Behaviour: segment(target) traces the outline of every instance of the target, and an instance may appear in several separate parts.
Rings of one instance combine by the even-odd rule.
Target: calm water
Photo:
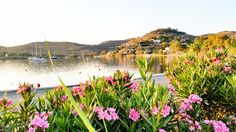
[[[22,82],[39,83],[41,84],[41,87],[47,87],[56,86],[60,84],[56,76],[59,75],[65,83],[66,85],[70,85],[77,84],[83,81],[87,80],[94,75],[99,76],[105,75],[106,76],[110,75],[118,69],[123,70],[127,70],[134,74],[134,77],[140,77],[136,64],[136,57],[109,57],[107,58],[85,58],[85,60],[75,58],[73,59],[61,59],[54,61],[56,69],[54,72],[49,62],[39,63],[34,63],[27,60],[0,60],[0,91],[17,89],[18,84]],[[153,57],[154,62],[153,65],[154,69],[153,73],[164,73],[166,66],[171,64],[176,61],[176,57],[166,56],[164,57]]]

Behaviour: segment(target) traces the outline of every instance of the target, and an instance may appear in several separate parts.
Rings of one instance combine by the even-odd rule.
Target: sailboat
[[[38,56],[37,50],[37,46],[35,41],[35,56],[34,56],[28,59],[31,60],[33,62],[46,62],[47,60],[47,59],[41,56],[41,48],[40,51],[40,56]],[[33,54],[32,53],[32,55],[33,55]]]

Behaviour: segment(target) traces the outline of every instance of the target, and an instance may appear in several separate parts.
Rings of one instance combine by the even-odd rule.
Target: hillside
[[[227,48],[233,53],[235,53],[236,51],[236,32],[234,31],[225,31],[221,32],[208,34],[197,36],[194,42],[194,46],[193,48],[200,50],[199,48],[206,49],[210,49],[223,48]]]
[[[171,44],[177,43],[180,45],[184,45],[185,47],[193,42],[196,36],[191,35],[184,32],[179,31],[176,29],[166,28],[162,28],[150,32],[140,37],[130,39],[128,42],[118,47],[118,51],[115,51],[123,54],[140,54],[147,53],[160,52],[158,51],[163,50],[167,47],[171,46]]]
[[[110,50],[115,48],[120,45],[124,42],[126,42],[126,40],[116,40],[112,41],[107,41],[97,45],[80,44],[71,42],[48,42],[48,45],[53,55],[70,56],[78,56],[82,54],[85,55],[92,55],[97,54],[102,51],[105,50]],[[35,56],[36,52],[35,43],[36,43],[37,49],[37,54],[40,54],[41,51],[41,55],[47,55],[47,49],[45,48],[45,44],[44,42],[32,42],[32,43],[20,45],[19,46],[7,47],[0,46],[0,48],[1,56],[2,56],[6,53],[7,53],[11,56],[31,56],[33,53]]]
[[[184,32],[179,31],[176,29],[166,28],[162,28],[150,32],[140,37],[130,39],[125,43],[112,52],[107,53],[110,55],[119,54],[127,55],[128,54],[141,54],[148,53],[146,54],[155,53],[163,54],[176,53],[181,53],[186,51],[191,47],[200,50],[200,48],[205,49],[226,48],[230,49],[230,53],[236,53],[236,32],[234,31],[224,31],[216,33],[207,34],[196,36],[191,35]]]

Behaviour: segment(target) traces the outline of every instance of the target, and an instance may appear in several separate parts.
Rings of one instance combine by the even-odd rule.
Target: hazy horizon
[[[160,28],[166,28],[170,27],[193,35],[200,35],[210,33],[214,33],[222,31],[236,31],[236,18],[234,17],[236,1],[230,0],[225,1],[215,0],[206,0],[190,1],[186,0],[174,1],[148,0],[144,1],[138,0],[133,0],[127,1],[123,0],[115,1],[107,0],[93,1],[71,0],[33,0],[9,0],[0,2],[0,14],[1,18],[0,27],[0,46],[8,46],[20,45],[37,41],[44,41],[44,34],[48,41],[62,41],[73,42],[81,44],[98,44],[105,41],[112,40],[119,40],[141,36],[153,30]]]

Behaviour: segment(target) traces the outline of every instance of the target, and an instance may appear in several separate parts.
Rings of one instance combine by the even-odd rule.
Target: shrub
[[[180,58],[178,64],[169,67],[167,71],[167,75],[170,80],[171,84],[173,84],[177,91],[178,97],[187,97],[191,94],[195,94],[200,95],[203,99],[202,107],[204,111],[206,117],[210,119],[213,118],[222,119],[225,114],[235,114],[236,106],[236,74],[235,76],[236,68],[236,57],[228,55],[226,50],[222,50],[216,49],[218,50],[210,51],[203,53],[203,52],[187,54]]]

